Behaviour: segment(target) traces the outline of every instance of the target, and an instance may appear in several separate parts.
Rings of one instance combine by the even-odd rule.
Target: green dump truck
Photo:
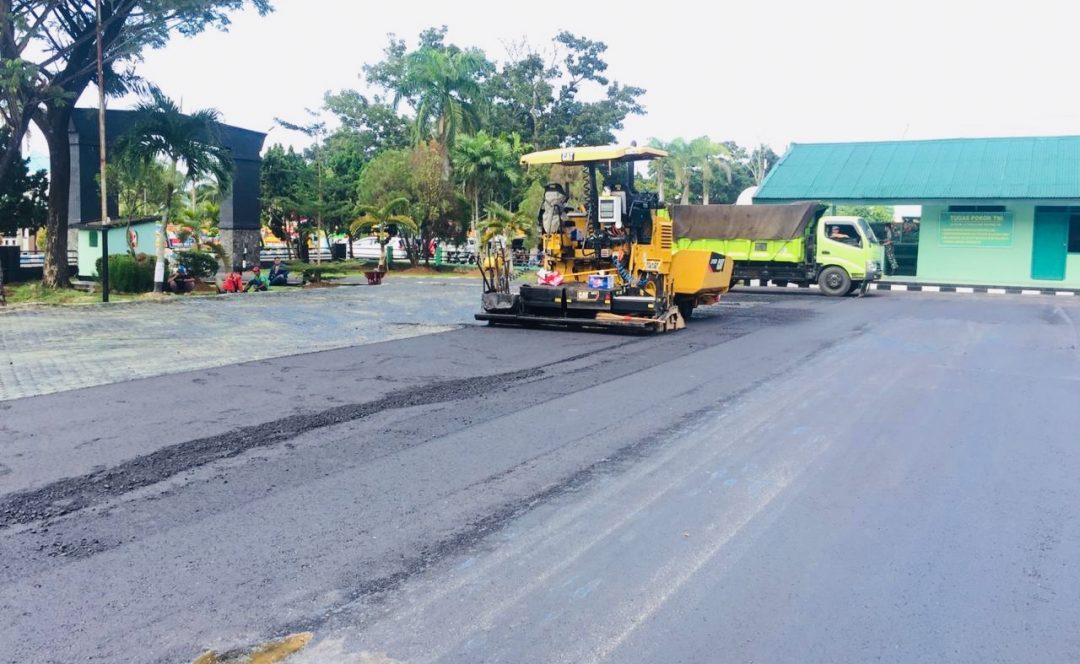
[[[815,201],[772,205],[674,205],[671,209],[677,249],[697,249],[720,253],[735,262],[733,280],[770,280],[777,285],[792,283],[803,285],[818,284],[822,292],[831,296],[842,296],[857,292],[864,293],[870,282],[880,278],[884,251],[869,224],[860,217],[825,217],[827,207]]]

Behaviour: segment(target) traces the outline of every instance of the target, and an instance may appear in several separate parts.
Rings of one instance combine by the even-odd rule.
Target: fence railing
[[[284,260],[289,259],[290,255],[289,249],[282,247],[272,247],[268,248],[264,248],[260,250],[260,261],[271,261],[276,258],[280,258]],[[313,249],[309,249],[309,256],[312,261],[318,252],[320,260],[330,261],[332,257],[331,251],[327,248],[323,248],[317,252]],[[295,250],[292,255],[295,257]]]
[[[448,263],[470,264],[475,262],[476,254],[466,251],[449,250],[441,255],[443,262]],[[22,252],[20,256],[20,268],[40,268],[44,266],[45,258],[45,252]],[[273,247],[260,249],[260,262],[270,262],[277,258],[287,260],[290,256],[289,249],[282,247]],[[330,249],[324,248],[319,252],[319,260],[329,261],[333,258]],[[69,249],[69,262],[72,266],[77,264],[77,252]],[[315,260],[317,251],[313,249],[309,251],[310,260]],[[405,260],[405,257],[395,255],[395,260]],[[521,259],[526,260],[524,254]]]
[[[39,268],[44,266],[45,256],[45,252],[22,252],[20,255],[20,268]],[[73,265],[77,264],[77,252],[74,250],[69,250],[68,254],[69,264]]]

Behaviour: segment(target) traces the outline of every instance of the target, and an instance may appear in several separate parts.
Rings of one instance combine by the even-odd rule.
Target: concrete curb
[[[907,282],[877,282],[870,284],[868,290],[908,292],[922,292],[1001,295],[1008,294],[1031,295],[1051,295],[1067,297],[1080,296],[1080,289],[1025,288],[1019,287],[995,286],[976,286],[952,284],[927,284]],[[735,281],[737,285],[748,287],[771,287],[782,288],[786,286],[773,286],[770,280],[752,279]],[[819,289],[818,285],[814,284],[804,285],[788,283],[785,288],[804,289]]]

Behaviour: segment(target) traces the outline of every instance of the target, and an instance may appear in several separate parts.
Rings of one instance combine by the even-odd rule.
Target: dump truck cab
[[[866,219],[853,216],[822,216],[818,223],[816,231],[816,259],[819,285],[828,294],[845,294],[855,289],[865,289],[870,282],[881,278],[882,272],[881,267],[884,257],[884,250]]]
[[[656,193],[635,190],[634,163],[667,157],[663,150],[633,145],[580,147],[549,150],[524,155],[521,162],[528,166],[583,166],[585,173],[583,200],[571,200],[571,182],[549,182],[535,220],[541,233],[541,265],[534,283],[524,283],[515,291],[510,288],[511,264],[505,241],[490,242],[481,247],[484,280],[483,311],[475,318],[497,324],[632,328],[649,331],[675,330],[684,326],[695,305],[715,302],[729,288],[733,265],[721,254],[708,251],[675,251],[673,223]]]

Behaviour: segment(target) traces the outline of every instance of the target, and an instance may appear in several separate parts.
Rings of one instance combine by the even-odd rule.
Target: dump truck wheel
[[[680,314],[685,322],[689,322],[691,320],[692,312],[694,308],[694,302],[689,300],[681,300],[676,303]]]
[[[831,266],[824,269],[819,276],[818,282],[822,292],[827,295],[837,297],[847,295],[851,286],[851,279],[847,272],[842,268],[835,266]]]

